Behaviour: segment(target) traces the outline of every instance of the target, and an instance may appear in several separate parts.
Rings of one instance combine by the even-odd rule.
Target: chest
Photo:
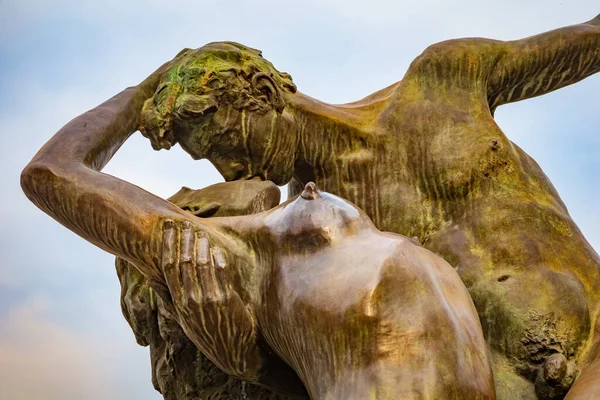
[[[273,276],[272,295],[270,306],[279,309],[282,314],[300,316],[315,310],[319,310],[319,318],[323,317],[326,323],[331,323],[330,317],[340,318],[349,311],[360,311],[361,306],[370,296],[379,283],[379,257],[373,254],[373,250],[362,252],[348,244],[336,249],[331,249],[313,254],[309,257],[291,257],[283,258]]]

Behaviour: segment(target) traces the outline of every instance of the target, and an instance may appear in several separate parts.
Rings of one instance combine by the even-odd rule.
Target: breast
[[[296,256],[288,256],[281,259],[278,268],[274,273],[274,289],[277,293],[277,303],[283,312],[294,312],[299,305],[320,310],[327,314],[341,316],[346,312],[362,303],[373,291],[378,284],[381,267],[385,258],[395,244],[393,240],[385,240],[378,243],[365,242],[362,237],[347,239],[340,243],[308,255]]]
[[[486,349],[478,318],[469,296],[460,279],[450,266],[433,254],[396,235],[380,233],[369,239],[356,238],[333,250],[316,254],[307,261],[293,258],[283,261],[274,276],[261,326],[269,343],[281,357],[294,367],[304,381],[314,385],[332,387],[343,375],[346,382],[364,383],[385,391],[396,387],[398,382],[409,382],[416,387],[441,393],[447,388],[463,387],[468,391],[492,388]],[[460,365],[461,373],[454,372]]]

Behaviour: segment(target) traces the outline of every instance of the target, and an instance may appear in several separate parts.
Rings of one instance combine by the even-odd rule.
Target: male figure
[[[457,268],[476,305],[492,352],[498,396],[503,399],[563,397],[579,373],[596,357],[600,334],[599,310],[600,260],[574,223],[551,183],[534,161],[506,137],[493,120],[493,112],[500,105],[541,95],[578,81],[600,71],[600,16],[590,21],[517,41],[505,42],[483,39],[459,39],[433,45],[416,58],[402,80],[355,103],[331,106],[297,92],[290,76],[278,71],[255,50],[233,43],[212,43],[199,50],[187,50],[163,77],[154,98],[145,102],[140,129],[158,150],[178,143],[194,158],[208,158],[228,181],[257,176],[282,184],[292,180],[293,195],[308,181],[314,181],[324,190],[348,199],[365,211],[379,229],[418,237],[425,247],[439,254]],[[600,389],[600,384],[584,378],[586,392]]]

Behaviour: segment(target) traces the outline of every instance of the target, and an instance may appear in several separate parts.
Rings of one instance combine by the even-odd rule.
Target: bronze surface
[[[200,315],[188,314],[210,308],[180,307],[178,314],[184,331],[213,362],[231,374],[257,383],[270,376],[255,371],[266,359],[264,348],[248,339],[267,334],[266,342],[295,369],[314,398],[340,397],[346,388],[330,387],[324,372],[314,384],[302,369],[296,346],[275,344],[282,333],[265,333],[276,325],[258,305],[267,303],[278,316],[277,302],[269,298],[287,286],[277,285],[259,296],[256,291],[263,283],[288,279],[300,286],[302,281],[289,275],[291,266],[269,258],[283,253],[293,266],[314,265],[307,277],[310,283],[317,272],[327,274],[306,259],[293,265],[294,257],[283,235],[314,220],[285,222],[283,210],[308,199],[301,197],[264,215],[273,216],[201,219],[132,185],[98,172],[138,126],[158,150],[178,143],[195,158],[208,158],[228,181],[257,177],[283,185],[291,180],[291,194],[297,194],[312,180],[323,190],[349,200],[364,211],[378,229],[418,238],[425,248],[438,254],[457,270],[476,307],[491,354],[498,399],[561,398],[584,399],[600,391],[598,355],[600,259],[573,222],[553,186],[532,158],[511,142],[494,122],[493,113],[499,105],[541,95],[578,81],[600,70],[600,15],[591,21],[509,43],[485,39],[461,39],[434,44],[416,58],[402,80],[355,103],[328,105],[298,92],[289,75],[278,71],[255,50],[233,43],[213,43],[196,50],[186,50],[136,87],[130,88],[65,125],[39,152],[22,174],[22,186],[29,198],[45,212],[90,242],[134,264],[159,293],[171,292],[176,304],[199,296],[167,273],[177,265],[195,263],[207,271],[205,259],[191,257],[190,248],[224,253],[214,270],[232,271],[216,299],[231,310],[227,317],[247,327],[233,352],[221,351],[194,337]],[[313,315],[316,333],[330,307],[351,300],[342,296],[352,278],[346,276],[331,287],[335,302],[326,295],[316,309],[295,309],[292,315]],[[321,233],[307,240],[315,257],[334,243]],[[331,226],[317,221],[313,229],[329,228],[346,240],[347,233],[337,219]],[[361,348],[360,333],[351,334],[354,345],[337,344],[322,351]],[[446,388],[444,380],[431,381],[421,373],[418,387]],[[445,297],[420,291],[424,304],[437,304]],[[384,241],[376,228],[368,242],[375,250]],[[466,393],[460,373],[455,372],[451,386]],[[272,268],[268,277],[247,269],[250,265]],[[452,351],[439,357],[440,366],[453,364]],[[442,322],[431,327],[437,332],[455,332]],[[244,229],[255,229],[242,239],[231,239]],[[350,315],[346,335],[360,318]],[[375,398],[398,398],[382,389]],[[237,359],[217,360],[217,356],[239,354]],[[425,253],[410,248],[420,254],[407,261],[418,262]],[[219,262],[244,268],[218,268]],[[246,252],[254,255],[246,262],[240,262]],[[396,270],[391,282],[404,276]],[[378,284],[390,284],[380,274]],[[256,237],[267,237],[266,242],[256,243]],[[343,369],[331,368],[337,378]],[[335,200],[342,209],[347,203]],[[279,245],[266,246],[271,239]]]

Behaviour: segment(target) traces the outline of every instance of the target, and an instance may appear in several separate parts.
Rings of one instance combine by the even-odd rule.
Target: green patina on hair
[[[188,49],[181,52],[174,63],[165,74],[153,97],[145,102],[142,112],[140,130],[151,142],[154,149],[170,148],[176,141],[173,131],[174,122],[194,121],[224,105],[230,105],[239,110],[243,109],[260,113],[264,113],[272,109],[281,112],[284,106],[282,102],[275,104],[270,102],[254,81],[269,77],[279,91],[295,92],[296,88],[289,74],[280,72],[268,61],[263,58],[261,51],[233,42],[213,42],[195,50]]]

